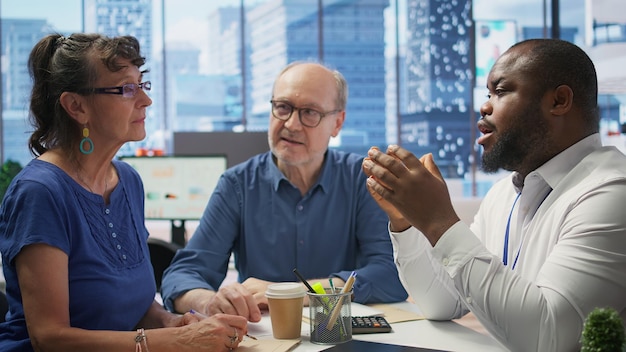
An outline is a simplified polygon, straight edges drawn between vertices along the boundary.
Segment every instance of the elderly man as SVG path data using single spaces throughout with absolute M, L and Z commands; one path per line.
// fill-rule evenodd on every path
M 348 88 L 344 77 L 338 72 L 316 63 L 296 62 L 284 68 L 274 82 L 268 136 L 270 152 L 258 155 L 226 171 L 219 181 L 196 231 L 185 248 L 179 251 L 164 276 L 162 290 L 165 306 L 180 313 L 192 309 L 209 314 L 222 312 L 244 316 L 250 321 L 259 321 L 260 311 L 268 305 L 263 293 L 272 282 L 298 281 L 293 272 L 294 267 L 310 282 L 320 281 L 325 287 L 329 287 L 329 276 L 339 288 L 354 269 L 358 274 L 354 289 L 354 300 L 359 303 L 400 301 L 407 298 L 393 262 L 391 242 L 387 230 L 387 217 L 369 195 L 365 185 L 366 176 L 361 169 L 362 156 L 328 149 L 330 138 L 338 135 L 344 122 Z M 239 282 L 222 287 L 231 253 L 234 253 L 235 265 L 239 273 Z

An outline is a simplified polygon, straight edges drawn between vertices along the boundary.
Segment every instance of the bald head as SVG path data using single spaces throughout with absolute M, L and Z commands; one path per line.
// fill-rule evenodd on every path
M 336 89 L 336 109 L 345 110 L 347 104 L 348 90 L 348 85 L 343 75 L 338 71 L 327 67 L 321 64 L 313 62 L 297 61 L 288 65 L 278 74 L 274 84 L 274 88 L 278 80 L 286 73 L 296 68 L 306 72 L 308 76 L 313 76 L 327 74 L 331 75 L 333 77 Z

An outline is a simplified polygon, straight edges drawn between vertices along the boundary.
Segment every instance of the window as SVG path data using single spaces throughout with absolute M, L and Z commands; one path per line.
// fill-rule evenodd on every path
M 399 143 L 419 155 L 432 152 L 450 184 L 453 196 L 483 195 L 476 184 L 490 183 L 496 176 L 483 175 L 477 171 L 480 149 L 474 144 L 476 112 L 485 97 L 484 78 L 495 58 L 515 41 L 549 35 L 550 13 L 545 1 L 514 0 L 503 2 L 483 0 L 453 2 L 442 0 L 315 1 L 275 0 L 128 0 L 123 2 L 111 0 L 23 0 L 1 2 L 2 44 L 2 160 L 12 159 L 24 164 L 29 160 L 27 115 L 30 80 L 25 66 L 28 54 L 35 42 L 48 32 L 99 31 L 110 35 L 131 34 L 140 38 L 150 69 L 147 79 L 153 82 L 152 97 L 154 101 L 146 125 L 148 136 L 144 141 L 126 145 L 119 154 L 132 156 L 137 148 L 161 148 L 173 153 L 173 133 L 187 131 L 262 131 L 267 130 L 272 83 L 279 70 L 292 60 L 319 59 L 343 72 L 350 86 L 346 121 L 342 132 L 332 143 L 333 147 L 363 154 L 372 145 Z M 596 62 L 600 82 L 603 135 L 614 137 L 626 120 L 624 67 L 626 11 L 606 11 L 595 4 L 591 13 L 584 13 L 584 0 L 569 0 L 560 9 L 560 36 L 583 47 Z M 477 68 L 471 66 L 471 57 L 475 52 Z M 471 42 L 473 23 L 477 39 Z M 586 28 L 584 23 L 597 23 L 593 28 Z

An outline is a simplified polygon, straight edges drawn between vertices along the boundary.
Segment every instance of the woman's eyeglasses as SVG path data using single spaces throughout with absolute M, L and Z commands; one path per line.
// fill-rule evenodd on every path
M 151 81 L 146 81 L 138 84 L 136 83 L 130 83 L 115 87 L 91 88 L 80 90 L 79 93 L 86 94 L 111 94 L 122 95 L 123 97 L 130 98 L 135 96 L 139 90 L 139 89 L 143 89 L 145 91 L 151 91 Z

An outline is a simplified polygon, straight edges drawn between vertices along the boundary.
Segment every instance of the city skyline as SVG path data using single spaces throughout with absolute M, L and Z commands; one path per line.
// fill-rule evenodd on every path
M 166 24 L 168 31 L 166 35 L 166 42 L 178 42 L 182 38 L 201 49 L 206 48 L 207 34 L 207 15 L 219 7 L 239 5 L 240 0 L 201 1 L 199 9 L 197 0 L 165 0 L 165 5 L 167 9 Z M 68 32 L 80 30 L 81 26 L 80 16 L 82 0 L 61 0 L 54 2 L 46 0 L 25 0 L 7 5 L 7 0 L 2 3 L 2 16 L 9 18 L 21 18 L 46 17 L 53 26 L 62 32 Z M 513 20 L 508 14 L 516 13 L 515 21 L 526 26 L 542 26 L 542 17 L 536 15 L 542 11 L 544 0 L 531 0 L 518 3 L 509 1 L 503 2 L 496 2 L 485 0 L 473 1 L 475 20 Z M 584 20 L 584 0 L 568 0 L 562 1 L 561 18 L 561 25 L 569 27 L 576 26 L 580 36 L 577 41 L 579 45 L 585 35 Z M 161 16 L 161 1 L 152 0 L 155 19 Z M 155 51 L 163 50 L 160 46 L 161 30 L 155 28 L 153 35 L 159 45 L 154 47 Z M 399 16 L 400 28 L 406 28 L 406 16 L 402 14 Z M 246 6 L 264 1 L 262 0 L 245 0 Z M 406 0 L 398 0 L 401 11 L 405 8 Z M 392 17 L 393 0 L 392 5 L 388 10 L 386 17 Z M 391 43 L 393 30 L 389 30 L 387 41 Z M 204 58 L 208 55 L 203 51 L 200 58 Z M 207 68 L 201 68 L 201 72 L 206 72 Z M 185 10 L 193 7 L 195 11 Z M 403 37 L 403 31 L 399 34 Z
M 46 0 L 6 0 L 0 3 L 2 17 L 13 18 L 40 18 L 44 17 L 52 24 L 64 31 L 79 29 L 81 25 L 82 0 L 57 0 L 53 2 Z M 473 3 L 475 20 L 514 20 L 526 26 L 539 26 L 543 25 L 542 12 L 544 0 L 505 1 L 475 0 Z M 198 4 L 197 0 L 165 0 L 167 8 L 167 20 L 166 25 L 185 23 L 204 11 L 189 11 L 188 8 L 197 8 Z M 584 22 L 585 0 L 560 0 L 561 13 L 560 20 L 563 27 L 580 27 L 579 30 L 582 36 L 584 31 L 582 27 Z M 220 7 L 229 6 L 239 6 L 241 0 L 214 0 L 212 1 L 203 1 L 201 10 L 207 10 L 207 13 Z M 160 16 L 161 10 L 161 1 L 152 0 L 154 14 Z M 245 0 L 244 4 L 248 5 L 262 2 L 266 0 Z M 406 4 L 406 0 L 399 0 L 400 7 Z M 550 9 L 548 0 L 547 10 L 549 16 Z M 177 6 L 167 6 L 168 2 Z M 509 15 L 515 13 L 515 17 Z M 548 16 L 548 27 L 550 22 Z
M 203 74 L 210 73 L 207 48 L 209 40 L 208 21 L 209 15 L 220 7 L 239 6 L 241 0 L 198 1 L 194 0 L 152 0 L 152 12 L 155 20 L 152 30 L 153 46 L 151 56 L 158 55 L 162 50 L 162 31 L 160 19 L 164 5 L 167 15 L 164 19 L 166 28 L 165 43 L 170 44 L 182 43 L 194 46 L 200 50 L 200 61 L 199 72 Z M 64 33 L 82 31 L 82 5 L 84 0 L 60 0 L 53 2 L 46 0 L 19 0 L 9 4 L 6 0 L 1 3 L 1 15 L 5 18 L 15 18 L 30 19 L 45 18 L 54 29 Z M 473 16 L 475 20 L 513 20 L 518 24 L 518 28 L 531 26 L 538 27 L 543 26 L 543 9 L 546 4 L 547 25 L 550 26 L 550 11 L 549 0 L 504 1 L 498 2 L 487 0 L 473 0 Z M 585 11 L 585 0 L 561 0 L 560 22 L 562 27 L 578 27 L 577 36 L 573 39 L 576 44 L 583 46 L 586 33 L 584 17 Z M 393 24 L 392 15 L 395 1 L 392 0 L 386 12 L 387 28 L 386 32 L 387 52 L 393 51 Z M 406 7 L 406 0 L 397 0 L 401 11 L 399 18 L 401 43 L 407 31 L 406 16 L 403 12 Z M 269 0 L 244 0 L 245 7 Z M 191 7 L 195 11 L 188 11 Z M 515 14 L 514 18 L 508 14 Z
M 224 6 L 239 6 L 238 0 L 208 2 L 193 0 L 187 0 L 180 2 L 173 0 L 166 0 L 163 4 L 165 8 L 166 38 L 168 38 L 166 46 L 168 58 L 167 64 L 168 70 L 178 67 L 169 74 L 168 87 L 158 83 L 165 71 L 158 66 L 164 63 L 159 61 L 162 39 L 161 1 L 136 0 L 136 2 L 131 1 L 115 2 L 114 6 L 118 6 L 122 9 L 135 3 L 151 11 L 150 29 L 145 34 L 147 48 L 153 47 L 152 54 L 146 52 L 145 54 L 156 61 L 150 67 L 153 74 L 153 81 L 157 83 L 155 87 L 156 94 L 161 94 L 158 90 L 171 89 L 170 85 L 175 81 L 177 86 L 165 96 L 160 96 L 151 110 L 153 114 L 160 113 L 165 113 L 167 117 L 152 119 L 153 123 L 162 125 L 157 128 L 157 132 L 162 130 L 166 133 L 176 130 L 175 126 L 192 126 L 184 128 L 196 128 L 209 131 L 210 130 L 230 129 L 229 126 L 237 122 L 238 113 L 232 114 L 237 111 L 237 98 L 227 105 L 234 109 L 228 110 L 227 106 L 216 101 L 217 93 L 226 72 L 208 72 L 199 67 L 208 64 L 210 60 L 206 60 L 206 52 L 211 49 L 223 56 L 231 61 L 213 61 L 213 67 L 225 67 L 224 64 L 233 63 L 237 66 L 242 62 L 237 58 L 241 53 L 236 44 L 240 37 L 237 33 L 237 21 L 239 17 L 237 7 L 233 7 L 233 11 L 225 23 L 232 23 L 232 27 L 225 27 L 220 30 L 225 35 L 210 30 L 209 21 L 216 21 L 216 17 L 208 17 L 209 12 L 217 13 L 217 8 Z M 413 88 L 418 90 L 418 95 L 411 100 L 411 105 L 403 96 L 398 100 L 400 116 L 409 112 L 414 112 L 411 116 L 403 116 L 404 120 L 396 126 L 404 130 L 402 140 L 410 144 L 419 141 L 418 145 L 426 145 L 432 147 L 443 141 L 441 145 L 437 146 L 440 158 L 459 149 L 460 146 L 471 146 L 474 142 L 466 138 L 462 140 L 457 137 L 457 132 L 449 133 L 446 129 L 462 131 L 456 127 L 452 126 L 446 127 L 436 120 L 444 117 L 437 117 L 433 120 L 428 117 L 428 113 L 434 108 L 444 111 L 451 112 L 450 101 L 458 107 L 461 114 L 467 113 L 467 100 L 465 88 L 456 91 L 457 88 L 465 84 L 453 77 L 446 77 L 440 73 L 442 69 L 448 70 L 445 60 L 455 60 L 455 56 L 449 56 L 450 48 L 447 44 L 442 42 L 435 44 L 434 38 L 425 37 L 421 43 L 400 39 L 400 52 L 396 53 L 388 38 L 392 32 L 389 27 L 395 23 L 395 1 L 390 1 L 383 12 L 384 22 L 384 39 L 385 56 L 386 60 L 392 60 L 397 54 L 403 65 L 407 64 L 405 55 L 409 49 L 420 56 L 413 56 L 412 69 L 416 72 L 431 72 L 425 76 L 418 76 L 411 78 L 411 82 L 424 81 Z M 317 51 L 314 37 L 298 35 L 298 29 L 310 30 L 316 28 L 316 5 L 312 2 L 288 2 L 283 3 L 295 7 L 294 12 L 286 15 L 288 20 L 277 26 L 275 22 L 280 11 L 271 11 L 272 17 L 259 18 L 256 24 L 252 25 L 255 11 L 247 7 L 247 17 L 246 30 L 262 29 L 266 32 L 247 43 L 256 47 L 246 53 L 252 57 L 264 58 L 265 62 L 257 61 L 252 67 L 246 69 L 249 75 L 245 84 L 250 86 L 246 87 L 246 91 L 251 90 L 255 95 L 252 99 L 246 95 L 245 105 L 254 110 L 251 114 L 239 119 L 243 125 L 245 120 L 251 130 L 265 128 L 267 103 L 264 98 L 269 94 L 267 90 L 269 86 L 265 81 L 273 74 L 284 59 L 288 61 L 302 59 L 301 53 L 313 54 Z M 350 124 L 346 125 L 342 133 L 344 140 L 335 146 L 344 147 L 343 142 L 351 143 L 359 149 L 366 144 L 371 144 L 375 140 L 374 144 L 384 144 L 385 140 L 377 141 L 381 138 L 386 138 L 388 143 L 394 143 L 395 136 L 393 130 L 396 128 L 391 118 L 396 114 L 396 105 L 394 89 L 385 91 L 386 96 L 384 102 L 374 103 L 373 94 L 381 98 L 381 91 L 378 86 L 371 86 L 351 98 L 349 106 Z M 77 27 L 77 21 L 70 21 L 67 17 L 74 17 L 82 19 L 83 11 L 82 6 L 91 2 L 87 0 L 61 0 L 53 10 L 48 12 L 45 7 L 51 3 L 37 0 L 24 0 L 20 6 L 15 6 L 13 11 L 5 11 L 7 1 L 3 2 L 2 19 L 24 18 L 33 19 L 44 19 L 57 30 L 62 33 L 79 31 L 80 28 L 73 29 L 68 27 Z M 487 1 L 474 1 L 473 16 L 464 15 L 463 26 L 468 26 L 468 19 L 473 18 L 482 22 L 514 18 L 510 16 L 495 16 L 498 11 L 517 11 L 523 14 L 529 8 L 533 8 L 534 16 L 530 19 L 515 17 L 516 30 L 518 31 L 518 40 L 524 39 L 526 34 L 532 37 L 541 37 L 542 16 L 536 16 L 536 11 L 541 8 L 542 0 L 535 0 L 530 2 L 522 9 L 511 3 L 486 5 Z M 396 86 L 391 83 L 394 79 L 395 70 L 390 61 L 383 64 L 377 61 L 368 64 L 360 59 L 354 61 L 363 50 L 359 50 L 349 53 L 345 50 L 350 46 L 342 45 L 338 39 L 335 43 L 335 53 L 342 53 L 333 59 L 338 61 L 345 71 L 350 73 L 352 82 L 362 82 L 363 76 L 358 67 L 368 67 L 370 75 L 380 69 L 393 75 L 374 79 L 370 82 L 384 82 L 388 86 Z M 324 3 L 330 8 L 324 11 L 324 25 L 328 25 L 326 34 L 325 46 L 337 38 L 352 36 L 361 40 L 367 36 L 362 31 L 357 34 L 352 34 L 352 25 L 358 27 L 360 22 L 351 22 L 353 18 L 328 16 L 336 7 L 331 6 L 338 0 L 329 0 Z M 573 19 L 580 14 L 580 10 L 572 11 L 564 9 L 561 25 L 562 31 L 566 38 L 579 44 L 584 41 L 585 34 L 582 30 L 584 24 L 584 20 L 579 20 L 575 26 L 564 28 L 567 22 L 565 18 Z M 447 2 L 438 0 L 426 0 L 425 8 L 433 8 L 428 10 L 433 12 L 417 15 L 434 25 L 437 21 L 432 18 L 441 16 L 441 21 L 436 26 L 445 25 L 450 15 Z M 405 27 L 407 20 L 402 13 L 397 20 L 400 24 L 399 34 L 421 33 L 427 27 Z M 111 34 L 117 35 L 125 33 L 125 25 L 113 25 Z M 117 18 L 112 15 L 120 12 L 103 13 L 103 25 L 110 22 L 106 16 L 112 20 Z M 309 8 L 309 14 L 298 21 L 299 16 L 303 14 L 302 8 L 298 9 L 296 3 Z M 369 59 L 373 59 L 374 52 L 378 53 L 380 44 L 367 50 Z M 453 40 L 470 40 L 466 37 L 467 29 L 457 33 L 459 37 Z M 64 14 L 63 27 L 57 27 L 58 15 L 59 11 Z M 366 4 L 371 5 L 371 1 L 356 1 L 349 6 L 362 6 Z M 276 64 L 276 58 L 271 59 L 271 55 L 278 54 L 275 49 L 279 49 L 283 55 Z M 332 46 L 324 47 L 325 60 L 329 59 Z M 199 39 L 203 37 L 210 37 L 215 44 L 211 46 Z M 398 81 L 398 89 L 406 94 L 405 82 Z M 384 128 L 380 126 L 380 117 L 387 115 L 387 121 Z M 200 92 L 212 91 L 211 99 L 204 98 Z M 438 27 L 427 30 L 430 36 L 444 27 Z M 238 74 L 237 70 L 231 71 L 232 78 L 236 84 Z M 264 1 L 271 6 L 283 2 L 278 0 Z M 199 5 L 194 7 L 194 11 L 182 10 L 193 3 Z M 373 37 L 369 34 L 370 38 L 381 38 L 382 26 Z M 467 50 L 459 50 L 460 59 L 465 60 L 462 55 L 467 55 Z M 584 0 L 570 0 L 567 4 L 576 3 L 582 4 Z M 454 71 L 460 73 L 462 77 L 468 77 L 472 74 L 466 74 L 461 70 Z M 198 61 L 198 65 L 181 65 L 191 61 Z M 376 14 L 375 23 L 381 23 L 380 14 Z M 433 67 L 429 63 L 439 57 L 445 61 L 437 62 L 433 61 Z M 398 72 L 399 80 L 404 80 L 404 72 Z M 478 89 L 482 101 L 484 85 Z M 203 88 L 197 91 L 189 90 L 193 86 Z M 346 61 L 340 57 L 352 57 L 354 60 Z M 32 7 L 37 10 L 24 11 L 25 7 Z M 467 169 L 459 168 L 459 174 L 465 173 Z M 466 160 L 466 156 L 457 155 L 460 159 L 454 160 Z M 434 91 L 438 95 L 435 99 L 429 91 Z M 337 2 L 338 6 L 348 6 L 343 2 Z M 162 104 L 167 104 L 167 112 L 164 112 Z M 435 131 L 438 139 L 434 142 L 432 141 Z M 491 16 L 481 16 L 476 13 L 487 13 Z M 147 28 L 138 24 L 135 29 Z M 193 48 L 197 48 L 200 54 L 196 55 Z M 273 46 L 279 40 L 282 46 Z M 230 87 L 236 90 L 238 85 L 234 84 Z M 459 63 L 452 65 L 456 68 L 460 68 Z M 452 23 L 458 21 L 452 15 Z M 450 93 L 455 96 L 448 97 L 444 96 Z M 470 45 L 462 44 L 461 49 Z M 452 48 L 460 48 L 455 43 Z M 184 71 L 176 71 L 184 66 Z M 447 141 L 460 141 L 455 144 Z M 200 124 L 203 120 L 210 123 Z M 225 110 L 223 114 L 219 116 L 221 110 Z M 436 105 L 427 106 L 423 103 Z M 549 12 L 546 17 L 549 22 Z M 230 116 L 225 112 L 230 110 Z M 385 131 L 385 137 L 380 131 Z M 217 16 L 217 22 L 210 23 L 220 23 Z M 392 108 L 385 108 L 385 104 Z M 247 0 L 246 4 L 253 3 Z M 130 12 L 135 10 L 129 7 Z M 285 51 L 288 47 L 293 49 Z M 181 54 L 187 55 L 185 59 Z M 386 112 L 381 113 L 380 108 Z M 507 50 L 503 46 L 502 51 Z M 412 6 L 416 3 L 411 1 Z M 88 19 L 84 19 L 90 24 Z M 469 70 L 469 65 L 465 70 Z M 426 60 L 429 55 L 430 59 Z

